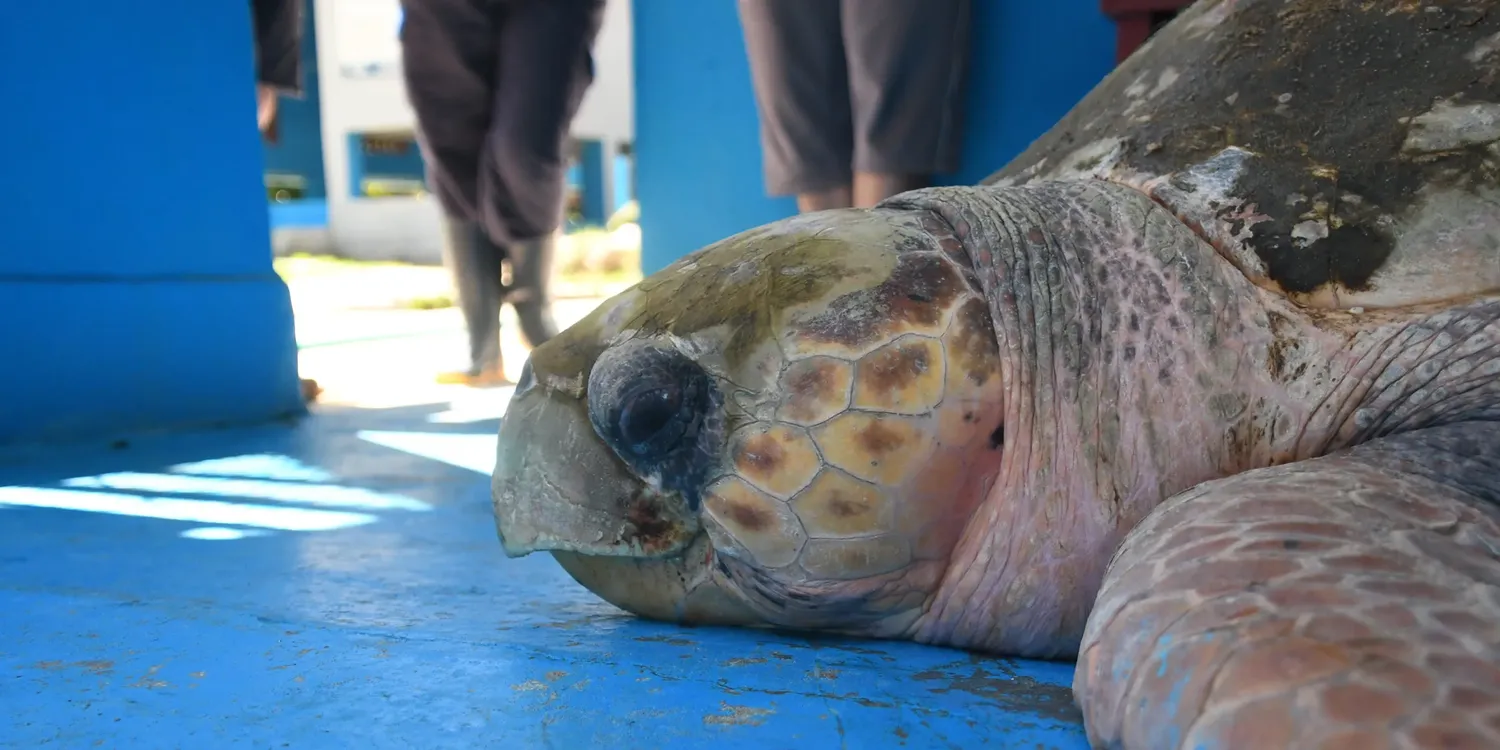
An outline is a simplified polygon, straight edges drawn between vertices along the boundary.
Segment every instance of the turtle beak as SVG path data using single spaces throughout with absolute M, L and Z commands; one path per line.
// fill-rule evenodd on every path
M 515 392 L 499 432 L 496 467 L 492 476 L 492 499 L 497 529 L 507 556 L 518 557 L 537 551 L 563 551 L 599 556 L 659 557 L 682 551 L 701 530 L 697 518 L 678 497 L 658 494 L 637 479 L 594 433 L 582 403 L 571 395 L 535 385 Z
M 533 387 L 517 389 L 502 424 L 491 490 L 497 529 L 507 556 L 516 557 L 548 550 L 575 580 L 611 604 L 643 617 L 665 621 L 727 625 L 750 625 L 761 621 L 712 575 L 712 549 L 696 518 L 676 496 L 659 496 L 634 477 L 593 431 L 582 404 L 569 394 Z

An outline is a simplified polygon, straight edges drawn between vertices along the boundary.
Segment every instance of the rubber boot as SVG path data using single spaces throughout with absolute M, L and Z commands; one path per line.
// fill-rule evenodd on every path
M 505 291 L 502 281 L 502 264 L 506 253 L 491 241 L 478 223 L 450 218 L 445 218 L 444 260 L 450 271 L 455 292 L 468 332 L 471 364 L 467 371 L 441 374 L 438 382 L 484 387 L 507 385 L 509 381 L 504 374 L 499 335 L 499 313 Z
M 512 243 L 507 252 L 511 266 L 511 280 L 505 299 L 515 308 L 524 338 L 532 349 L 558 334 L 551 308 L 550 284 L 556 247 L 556 234 L 552 233 L 541 237 Z

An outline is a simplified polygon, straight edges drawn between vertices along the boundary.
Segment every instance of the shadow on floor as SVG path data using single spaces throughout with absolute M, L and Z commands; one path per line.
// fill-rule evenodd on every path
M 859 642 L 742 630 L 685 629 L 636 620 L 603 603 L 572 582 L 548 556 L 506 560 L 495 537 L 487 490 L 498 419 L 462 420 L 445 404 L 388 409 L 324 409 L 299 423 L 146 437 L 121 446 L 84 446 L 0 457 L 0 706 L 0 746 L 473 748 L 975 747 L 1086 748 L 1068 692 L 1071 665 L 993 660 L 903 643 Z

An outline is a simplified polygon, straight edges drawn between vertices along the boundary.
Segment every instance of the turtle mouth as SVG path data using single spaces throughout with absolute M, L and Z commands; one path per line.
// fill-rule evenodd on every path
M 713 573 L 715 553 L 706 535 L 700 533 L 679 553 L 667 557 L 648 558 L 598 555 L 556 550 L 551 553 L 563 569 L 579 584 L 612 605 L 641 618 L 682 624 L 744 626 L 764 623 L 729 585 Z

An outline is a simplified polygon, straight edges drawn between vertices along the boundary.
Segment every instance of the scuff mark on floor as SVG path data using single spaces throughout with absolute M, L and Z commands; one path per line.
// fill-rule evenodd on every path
M 51 671 L 67 668 L 81 669 L 97 675 L 111 674 L 114 670 L 114 662 L 109 660 L 84 660 L 75 662 L 53 661 L 41 661 L 34 664 L 33 668 Z
M 683 638 L 664 635 L 654 635 L 650 636 L 640 636 L 633 639 L 639 642 L 656 642 L 682 646 L 698 646 L 697 642 Z
M 721 713 L 704 715 L 703 720 L 704 724 L 715 726 L 758 726 L 764 723 L 766 717 L 774 713 L 774 709 L 765 709 L 748 706 L 735 705 L 724 702 L 720 702 Z
M 161 680 L 155 679 L 155 675 L 161 670 L 162 665 L 153 665 L 137 680 L 129 684 L 129 687 L 152 689 L 166 688 L 170 686 L 168 682 Z
M 989 659 L 975 655 L 967 660 L 943 665 L 913 675 L 914 680 L 946 682 L 945 686 L 929 688 L 932 693 L 959 691 L 987 699 L 1008 710 L 1029 712 L 1040 717 L 1061 722 L 1078 723 L 1083 719 L 1069 688 L 1040 682 L 1030 677 L 1016 674 L 1004 660 Z
M 754 657 L 756 658 L 736 658 L 727 660 L 720 662 L 720 666 L 725 667 L 736 667 L 760 664 L 764 664 L 767 660 L 764 658 Z

